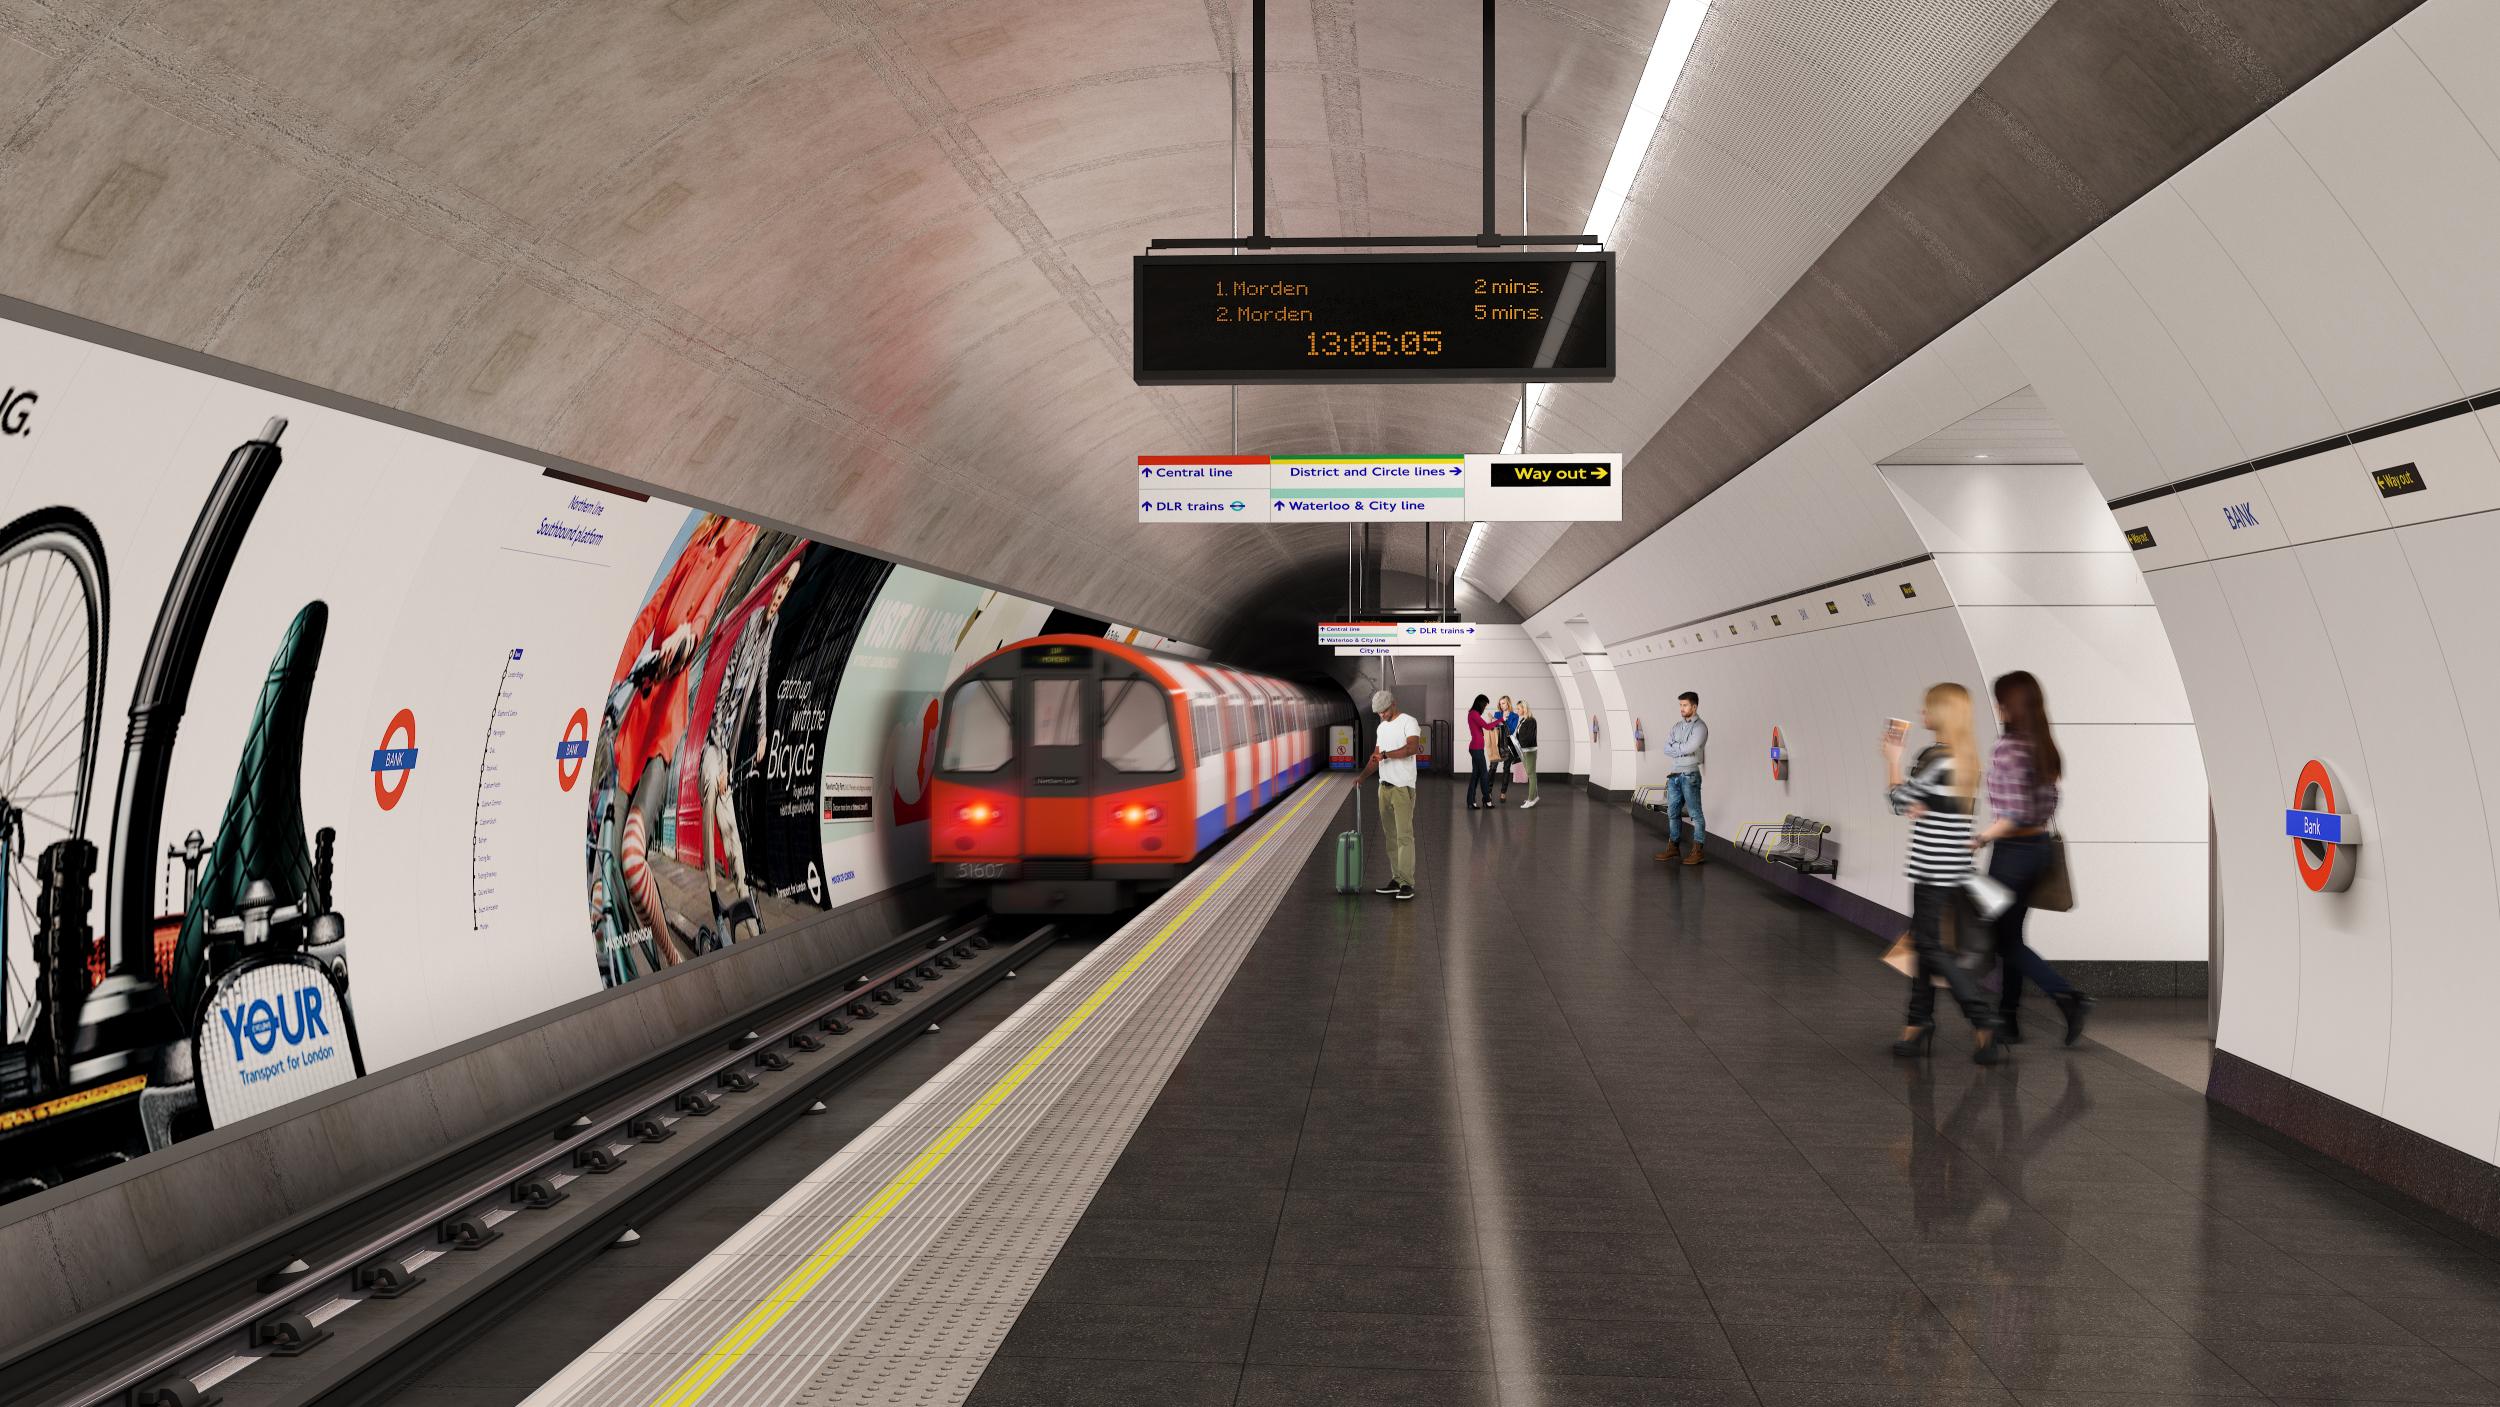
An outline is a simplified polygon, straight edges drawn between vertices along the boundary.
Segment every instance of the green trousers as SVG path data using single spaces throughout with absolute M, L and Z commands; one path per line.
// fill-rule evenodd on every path
M 1387 855 L 1392 883 L 1412 886 L 1415 878 L 1415 849 L 1413 831 L 1415 789 L 1382 783 L 1378 788 L 1381 815 L 1387 846 Z

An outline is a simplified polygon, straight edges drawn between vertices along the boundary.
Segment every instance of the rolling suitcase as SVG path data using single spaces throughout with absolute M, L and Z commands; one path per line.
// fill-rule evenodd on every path
M 1360 893 L 1363 880 L 1363 847 L 1360 826 L 1360 788 L 1362 784 L 1358 779 L 1354 801 L 1355 828 L 1337 835 L 1335 861 L 1335 890 L 1342 895 Z

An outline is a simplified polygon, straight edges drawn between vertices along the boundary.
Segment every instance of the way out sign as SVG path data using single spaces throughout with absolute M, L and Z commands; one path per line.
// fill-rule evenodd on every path
M 2304 886 L 2315 893 L 2341 892 L 2349 888 L 2357 866 L 2360 827 L 2348 794 L 2343 791 L 2328 764 L 2314 758 L 2306 763 L 2296 779 L 2291 808 L 2285 811 L 2285 834 L 2292 840 L 2297 869 Z

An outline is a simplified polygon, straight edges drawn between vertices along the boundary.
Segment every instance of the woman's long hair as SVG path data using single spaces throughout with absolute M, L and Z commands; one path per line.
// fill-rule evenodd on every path
M 1470 707 L 1470 713 L 1482 713 L 1489 700 L 1489 696 L 1479 693 L 1474 699 Z
M 1933 685 L 1926 693 L 1924 703 L 1939 743 L 1949 751 L 1953 764 L 1951 794 L 1962 797 L 1974 796 L 1978 788 L 1981 772 L 1972 722 L 1970 693 L 1964 686 L 1950 681 Z
M 2062 758 L 2052 736 L 2044 692 L 2033 674 L 2018 670 L 1997 677 L 1992 688 L 1996 705 L 2004 712 L 2006 733 L 2023 741 L 2028 746 L 2037 778 L 2043 784 L 2054 784 L 2062 778 Z

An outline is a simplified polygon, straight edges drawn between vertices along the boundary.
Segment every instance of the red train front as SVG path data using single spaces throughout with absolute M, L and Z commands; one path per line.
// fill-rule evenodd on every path
M 1351 716 L 1344 699 L 1262 676 L 1087 636 L 1042 636 L 1003 649 L 971 666 L 947 693 L 932 797 L 931 854 L 941 885 L 987 885 L 991 907 L 998 912 L 1115 912 L 1176 881 L 1195 860 L 1325 762 L 1324 729 Z

